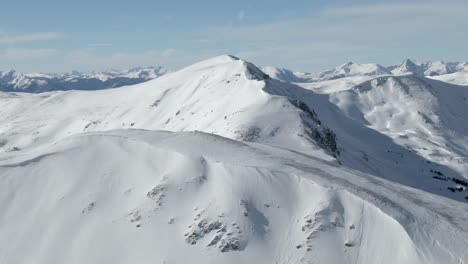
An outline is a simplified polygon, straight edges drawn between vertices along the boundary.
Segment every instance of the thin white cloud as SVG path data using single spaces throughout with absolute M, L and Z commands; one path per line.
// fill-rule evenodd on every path
M 240 56 L 244 55 L 252 59 L 255 64 L 281 64 L 285 67 L 300 67 L 307 71 L 313 71 L 327 68 L 346 61 L 369 62 L 378 62 L 384 64 L 396 63 L 406 57 L 422 57 L 426 59 L 451 59 L 445 56 L 451 56 L 449 50 L 459 50 L 458 55 L 454 60 L 466 60 L 468 55 L 462 45 L 468 41 L 468 37 L 462 29 L 468 27 L 468 4 L 454 1 L 444 2 L 427 2 L 417 4 L 405 2 L 389 4 L 372 4 L 343 7 L 337 6 L 321 10 L 311 15 L 294 19 L 281 19 L 259 24 L 233 24 L 213 27 L 195 35 L 193 39 L 203 39 L 212 46 L 228 45 L 237 49 Z
M 253 24 L 249 23 L 230 23 L 224 26 L 213 26 L 180 38 L 190 43 L 190 47 L 184 48 L 142 51 L 137 53 L 125 53 L 101 54 L 91 46 L 86 49 L 59 53 L 55 56 L 48 58 L 48 70 L 76 69 L 85 70 L 111 68 L 125 68 L 146 65 L 161 65 L 173 68 L 179 68 L 201 59 L 221 54 L 236 54 L 259 65 L 271 64 L 303 71 L 313 71 L 322 70 L 348 61 L 365 62 L 376 62 L 384 64 L 396 63 L 407 57 L 423 59 L 468 60 L 468 54 L 463 45 L 468 41 L 468 36 L 463 28 L 468 28 L 468 3 L 449 1 L 435 2 L 426 1 L 417 4 L 413 1 L 388 4 L 377 4 L 338 6 L 314 11 L 314 15 L 273 19 L 266 23 Z M 3 60 L 7 65 L 43 70 L 44 64 L 40 60 L 35 64 L 22 61 L 17 63 L 13 60 Z M 23 37 L 7 38 L 0 33 L 0 44 L 41 38 Z M 236 19 L 246 19 L 246 13 L 240 10 L 236 15 Z M 0 61 L 6 57 L 0 55 Z
M 346 17 L 376 16 L 378 17 L 385 16 L 389 16 L 393 17 L 403 15 L 434 15 L 439 16 L 456 15 L 454 16 L 465 15 L 468 10 L 468 3 L 459 1 L 436 2 L 429 2 L 431 1 L 423 3 L 384 3 L 368 5 L 360 5 L 337 7 L 326 9 L 320 13 L 325 16 Z
M 5 51 L 4 55 L 6 59 L 13 60 L 31 60 L 40 58 L 49 57 L 56 54 L 58 52 L 54 49 L 35 49 L 15 48 L 10 48 Z
M 61 39 L 64 38 L 64 34 L 60 33 L 52 32 L 45 32 L 41 33 L 36 33 L 17 35 L 0 35 L 0 44 L 12 44 L 30 42 L 38 41 L 51 40 Z
M 208 57 L 214 56 L 226 52 L 217 51 L 190 51 L 176 50 L 171 48 L 163 50 L 149 50 L 139 53 L 131 53 L 119 52 L 108 55 L 99 54 L 91 48 L 87 48 L 77 50 L 64 54 L 63 60 L 65 65 L 64 67 L 66 70 L 73 69 L 83 70 L 87 71 L 95 69 L 97 70 L 101 69 L 114 68 L 126 69 L 138 66 L 158 66 L 158 65 L 170 68 L 178 68 Z
M 89 46 L 87 47 L 109 47 L 114 45 L 111 43 L 92 43 L 87 45 Z
M 169 57 L 174 55 L 176 52 L 176 50 L 171 48 L 172 49 L 167 49 L 163 51 L 162 51 L 161 55 L 165 57 Z
M 191 40 L 193 43 L 203 43 L 201 44 L 205 43 L 209 43 L 211 40 L 208 38 L 195 38 Z
M 245 19 L 246 15 L 246 14 L 245 10 L 240 10 L 238 13 L 237 18 L 239 21 L 243 21 Z

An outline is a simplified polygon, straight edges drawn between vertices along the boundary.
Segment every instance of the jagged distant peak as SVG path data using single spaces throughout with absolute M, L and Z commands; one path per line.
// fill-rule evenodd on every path
M 406 59 L 400 64 L 387 67 L 395 74 L 414 74 L 420 76 L 436 76 L 441 75 L 450 74 L 467 70 L 466 62 L 446 62 L 442 60 L 434 60 L 422 61 Z
M 170 71 L 162 66 L 150 66 L 148 67 L 137 67 L 127 70 L 119 70 L 111 69 L 100 71 L 83 72 L 75 70 L 68 72 L 59 74 L 53 73 L 28 73 L 24 74 L 12 70 L 0 72 L 0 91 L 41 92 L 59 90 L 81 89 L 94 90 L 119 87 L 121 86 L 135 84 L 156 78 Z

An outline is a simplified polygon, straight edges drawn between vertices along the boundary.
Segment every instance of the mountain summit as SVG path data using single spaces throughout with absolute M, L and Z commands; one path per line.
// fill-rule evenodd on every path
M 393 76 L 376 65 L 343 64 L 336 72 L 353 75 L 363 71 L 366 81 L 348 88 L 334 86 L 349 77 L 319 82 L 293 84 L 273 78 L 253 64 L 233 56 L 223 55 L 203 61 L 145 82 L 120 88 L 88 91 L 76 90 L 36 93 L 0 92 L 0 235 L 1 260 L 7 263 L 140 263 L 336 263 L 458 263 L 468 259 L 467 169 L 467 130 L 463 114 L 468 96 L 466 88 L 412 75 Z

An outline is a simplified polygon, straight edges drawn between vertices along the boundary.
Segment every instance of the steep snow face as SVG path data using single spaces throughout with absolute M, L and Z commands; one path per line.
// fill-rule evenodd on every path
M 354 152 L 355 156 L 361 155 L 364 164 L 368 165 L 371 172 L 402 183 L 462 201 L 468 199 L 466 194 L 468 173 L 468 129 L 465 113 L 468 108 L 468 90 L 464 87 L 452 85 L 424 78 L 409 75 L 397 77 L 380 77 L 349 90 L 329 94 L 329 100 L 339 108 L 348 120 L 344 120 L 337 124 L 327 123 L 337 134 L 343 147 L 353 151 L 361 150 L 361 154 Z M 342 163 L 357 169 L 358 163 L 345 160 L 347 151 L 342 151 L 343 155 Z M 319 116 L 325 116 L 319 110 Z M 375 130 L 379 134 L 372 134 Z
M 94 90 L 112 88 L 140 83 L 146 81 L 156 78 L 168 72 L 168 70 L 161 67 L 148 67 L 146 68 L 137 68 L 126 71 L 120 71 L 112 70 L 101 72 L 82 73 L 75 71 L 63 74 L 40 74 L 36 73 L 24 74 L 13 71 L 0 72 L 0 91 L 9 92 L 30 92 L 34 93 L 58 90 Z
M 327 154 L 336 155 L 337 147 L 333 132 L 326 128 L 312 108 L 302 103 L 300 94 L 290 92 L 292 85 L 271 79 L 252 64 L 230 56 L 223 56 L 201 62 L 174 73 L 167 74 L 152 81 L 130 87 L 90 92 L 76 91 L 35 94 L 4 94 L 0 102 L 2 111 L 0 126 L 1 138 L 4 142 L 3 149 L 9 151 L 15 149 L 25 149 L 46 144 L 76 133 L 87 131 L 101 131 L 124 128 L 160 129 L 174 131 L 191 131 L 198 130 L 239 140 L 265 143 L 315 154 L 326 159 L 334 159 Z
M 435 61 L 415 62 L 407 58 L 402 64 L 388 67 L 392 73 L 397 75 L 410 74 L 414 74 L 418 76 L 436 76 L 454 73 L 467 70 L 467 63 L 451 62 Z
M 256 144 L 243 143 L 204 133 L 176 133 L 130 130 L 81 134 L 65 139 L 34 153 L 0 161 L 0 242 L 2 262 L 11 263 L 92 263 L 307 263 L 318 261 L 325 263 L 462 263 L 468 259 L 467 223 L 468 218 L 466 205 L 401 186 L 363 174 L 348 171 L 333 164 L 295 153 Z
M 389 68 L 393 74 L 400 75 L 408 74 L 410 73 L 414 74 L 418 76 L 425 76 L 425 70 L 423 66 L 417 64 L 411 60 L 409 59 L 404 60 L 401 65 L 391 66 Z

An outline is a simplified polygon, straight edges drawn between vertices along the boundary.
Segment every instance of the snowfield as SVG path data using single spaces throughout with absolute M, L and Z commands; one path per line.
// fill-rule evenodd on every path
M 219 56 L 140 84 L 120 88 L 94 91 L 60 91 L 41 93 L 0 93 L 0 249 L 0 263 L 351 263 L 468 263 L 468 126 L 464 114 L 468 108 L 468 88 L 414 75 L 395 75 L 381 66 L 346 64 L 328 73 L 321 81 L 304 78 L 284 69 L 262 68 L 267 74 L 252 64 L 232 56 Z M 331 77 L 334 73 L 347 76 Z
M 467 222 L 466 206 L 460 203 L 408 188 L 364 174 L 356 173 L 322 160 L 283 150 L 239 142 L 200 132 L 175 133 L 134 130 L 123 130 L 72 136 L 34 154 L 3 161 L 0 168 L 2 185 L 0 197 L 2 208 L 1 229 L 2 263 L 188 263 L 237 263 L 241 262 L 272 263 L 296 263 L 318 261 L 329 263 L 460 263 L 468 258 Z

